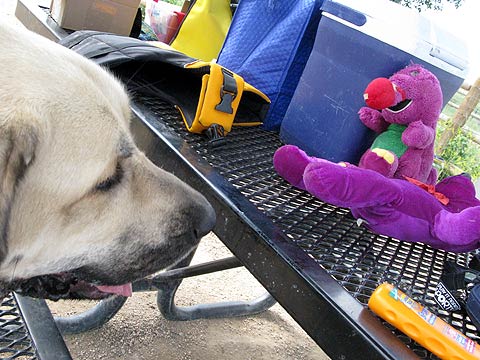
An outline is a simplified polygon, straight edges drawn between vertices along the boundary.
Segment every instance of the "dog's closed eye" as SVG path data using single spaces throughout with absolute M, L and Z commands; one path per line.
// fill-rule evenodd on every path
M 121 182 L 123 175 L 123 170 L 119 162 L 116 166 L 115 172 L 113 175 L 102 181 L 95 186 L 95 191 L 99 191 L 104 192 L 111 190 L 113 187 Z

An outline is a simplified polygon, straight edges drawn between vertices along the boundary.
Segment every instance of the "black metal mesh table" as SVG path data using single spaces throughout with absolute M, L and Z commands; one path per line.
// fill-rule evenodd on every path
M 436 359 L 433 355 L 387 324 L 378 322 L 366 308 L 367 299 L 382 281 L 392 282 L 446 321 L 474 340 L 480 340 L 474 327 L 465 314 L 443 312 L 431 298 L 447 258 L 464 266 L 471 259 L 469 254 L 453 254 L 431 248 L 422 244 L 412 244 L 373 234 L 355 223 L 348 210 L 335 207 L 317 200 L 305 192 L 293 188 L 276 174 L 272 166 L 272 154 L 282 144 L 275 134 L 256 128 L 237 128 L 228 135 L 226 146 L 212 150 L 203 136 L 187 133 L 180 117 L 172 107 L 150 96 L 136 94 L 133 109 L 140 121 L 134 121 L 132 125 L 139 144 L 157 165 L 163 166 L 199 189 L 219 208 L 218 217 L 222 224 L 215 226 L 220 238 L 312 337 L 334 358 L 372 359 L 377 358 L 412 358 L 411 353 L 404 353 L 405 343 L 419 358 Z M 24 24 L 33 29 L 40 27 L 53 39 L 60 39 L 68 34 L 50 19 L 47 13 L 23 0 L 19 0 L 18 14 L 25 14 Z
M 354 298 L 365 307 L 370 296 L 377 286 L 385 281 L 395 284 L 460 331 L 476 341 L 480 339 L 474 326 L 465 314 L 459 312 L 449 313 L 440 309 L 433 299 L 435 288 L 442 272 L 445 260 L 453 260 L 465 266 L 471 258 L 471 254 L 456 254 L 434 249 L 419 243 L 409 243 L 375 234 L 358 225 L 348 210 L 333 206 L 316 199 L 306 192 L 294 188 L 277 175 L 272 166 L 272 154 L 282 144 L 277 135 L 257 128 L 235 128 L 227 137 L 226 144 L 219 148 L 210 148 L 206 138 L 186 131 L 181 119 L 172 106 L 148 95 L 137 95 L 134 101 L 147 111 L 148 121 L 155 127 L 168 130 L 176 134 L 242 194 L 284 232 L 288 238 L 312 258 Z M 383 323 L 422 359 L 437 359 L 434 355 L 388 324 Z
M 0 309 L 0 359 L 42 359 L 70 360 L 71 357 L 62 337 L 59 332 L 54 322 L 54 320 L 44 300 L 28 298 L 15 294 L 11 294 L 1 302 Z
M 5 359 L 14 359 L 18 358 L 27 359 L 37 359 L 37 355 L 24 322 L 18 309 L 17 304 L 13 296 L 10 295 L 2 301 L 0 308 L 0 358 Z

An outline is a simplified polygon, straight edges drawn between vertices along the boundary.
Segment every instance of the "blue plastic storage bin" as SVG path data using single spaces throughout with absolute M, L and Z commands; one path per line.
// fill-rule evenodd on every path
M 350 0 L 326 0 L 322 7 L 322 14 L 317 31 L 315 43 L 281 126 L 280 137 L 285 143 L 297 145 L 311 155 L 334 161 L 346 161 L 357 164 L 361 155 L 371 144 L 375 134 L 360 122 L 357 112 L 364 105 L 363 92 L 370 81 L 378 77 L 388 77 L 412 62 L 421 64 L 437 76 L 441 84 L 445 105 L 462 84 L 467 72 L 466 49 L 461 42 L 444 32 L 414 10 L 408 9 L 388 0 L 370 0 L 366 1 Z

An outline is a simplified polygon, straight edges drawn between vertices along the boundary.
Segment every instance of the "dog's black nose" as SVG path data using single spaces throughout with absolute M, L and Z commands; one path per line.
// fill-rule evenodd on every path
M 212 230 L 215 225 L 216 221 L 216 216 L 215 212 L 213 208 L 206 200 L 204 205 L 203 203 L 196 215 L 196 220 L 194 224 L 194 229 L 196 237 L 199 239 L 206 235 Z

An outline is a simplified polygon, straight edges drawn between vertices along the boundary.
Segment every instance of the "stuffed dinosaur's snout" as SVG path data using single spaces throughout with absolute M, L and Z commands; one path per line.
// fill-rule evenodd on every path
M 406 95 L 404 90 L 400 87 L 396 85 L 386 78 L 377 78 L 371 81 L 364 92 L 364 99 L 368 107 L 378 110 L 386 109 L 406 100 Z

